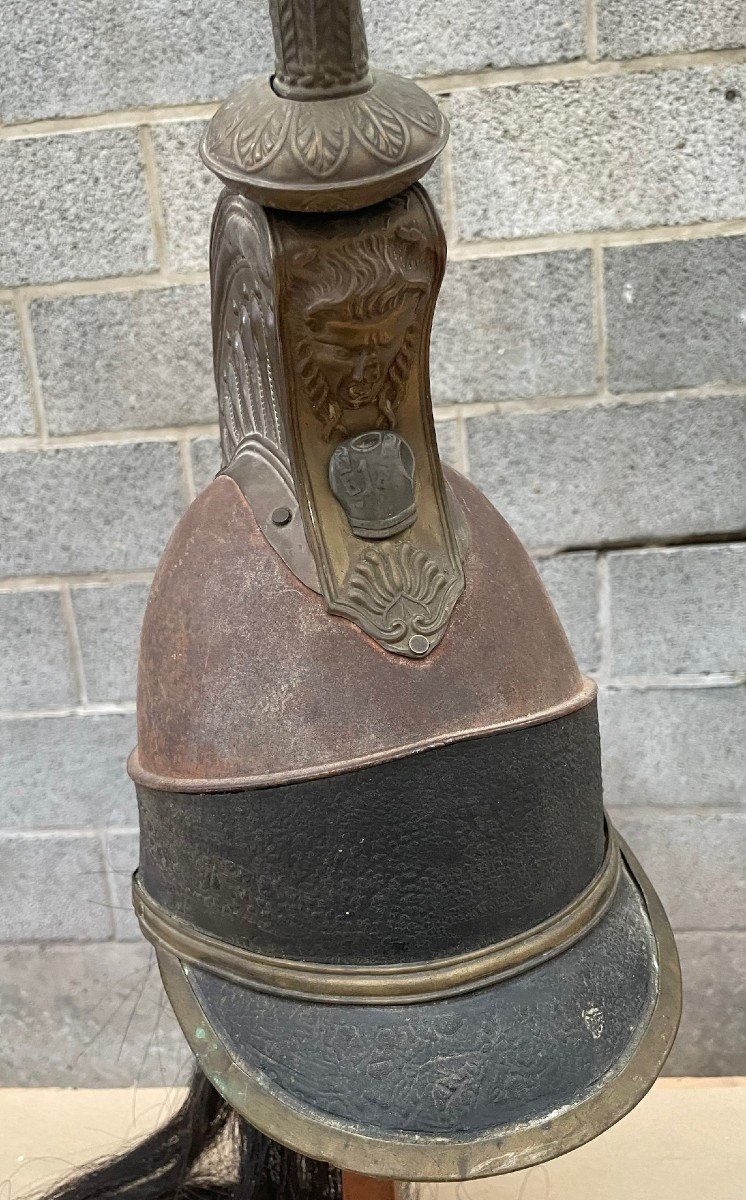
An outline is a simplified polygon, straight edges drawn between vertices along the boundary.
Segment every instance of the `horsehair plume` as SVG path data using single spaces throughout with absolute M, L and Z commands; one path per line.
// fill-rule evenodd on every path
M 38 1192 L 29 1200 L 342 1200 L 341 1173 L 329 1164 L 312 1161 L 265 1136 L 238 1115 L 197 1068 L 182 1107 L 162 1127 L 133 1148 L 64 1179 L 49 1192 Z

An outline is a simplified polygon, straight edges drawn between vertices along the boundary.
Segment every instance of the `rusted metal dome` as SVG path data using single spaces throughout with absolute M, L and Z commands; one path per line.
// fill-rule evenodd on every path
M 328 775 L 470 737 L 533 725 L 570 713 L 592 701 L 596 685 L 581 676 L 560 623 L 531 560 L 510 528 L 478 490 L 454 472 L 447 472 L 457 502 L 463 510 L 469 543 L 467 586 L 453 613 L 449 635 L 430 656 L 416 663 L 392 655 L 344 618 L 328 616 L 322 598 L 299 580 L 266 541 L 239 486 L 228 476 L 218 477 L 192 505 L 173 534 L 156 573 L 143 625 L 138 682 L 138 747 L 130 765 L 134 778 L 152 787 L 185 790 L 264 786 Z

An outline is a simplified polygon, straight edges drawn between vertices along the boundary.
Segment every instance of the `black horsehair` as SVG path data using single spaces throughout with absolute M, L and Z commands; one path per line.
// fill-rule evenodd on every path
M 265 1136 L 236 1113 L 198 1068 L 182 1105 L 163 1126 L 129 1149 L 69 1176 L 47 1192 L 37 1193 L 36 1200 L 342 1200 L 341 1173 L 329 1165 L 300 1155 Z

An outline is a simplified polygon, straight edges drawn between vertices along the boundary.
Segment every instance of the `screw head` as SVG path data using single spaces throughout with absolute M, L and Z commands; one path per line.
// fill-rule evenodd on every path
M 272 512 L 271 517 L 272 523 L 278 527 L 284 527 L 292 520 L 292 512 L 287 506 L 279 506 Z
M 427 653 L 430 647 L 429 639 L 421 634 L 415 634 L 409 639 L 408 646 L 413 655 L 421 656 Z

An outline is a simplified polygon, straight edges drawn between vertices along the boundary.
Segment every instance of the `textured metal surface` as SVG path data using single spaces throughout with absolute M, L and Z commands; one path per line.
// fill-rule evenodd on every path
M 389 73 L 368 70 L 367 48 L 359 0 L 270 0 L 277 68 L 272 79 L 255 79 L 244 85 L 216 112 L 204 136 L 201 151 L 206 165 L 225 183 L 238 184 L 247 195 L 262 204 L 296 210 L 332 211 L 369 206 L 404 189 L 425 173 L 447 140 L 449 126 L 432 98 L 413 83 Z
M 355 621 L 390 651 L 420 657 L 437 646 L 464 585 L 461 545 L 443 481 L 431 412 L 428 373 L 428 343 L 433 310 L 445 260 L 445 238 L 423 189 L 414 189 L 368 212 L 332 218 L 303 218 L 264 212 L 245 198 L 224 191 L 213 222 L 211 253 L 214 352 L 224 469 L 239 481 L 268 540 L 302 581 L 320 590 L 330 611 Z M 270 499 L 300 513 L 310 553 L 303 552 L 299 524 L 281 537 L 266 516 Z M 256 471 L 246 470 L 249 452 L 258 460 Z M 277 492 L 288 486 L 298 503 Z
M 227 191 L 222 193 L 215 211 L 211 230 L 210 265 L 212 300 L 213 359 L 217 391 L 223 467 L 229 465 L 237 451 L 247 439 L 258 438 L 274 450 L 279 460 L 289 468 L 288 449 L 281 402 L 281 355 L 275 317 L 274 276 L 270 235 L 266 218 L 262 211 L 242 197 Z
M 320 594 L 321 588 L 315 563 L 306 538 L 291 472 L 271 447 L 256 436 L 245 439 L 223 473 L 235 482 L 249 502 L 256 522 L 269 543 L 296 577 L 309 588 Z
M 367 42 L 359 0 L 283 0 L 268 0 L 275 44 L 276 64 L 272 85 L 277 94 L 293 99 L 328 99 L 339 95 L 360 93 L 369 87 Z
M 191 505 L 171 538 L 156 573 L 143 625 L 138 680 L 138 749 L 129 762 L 134 780 L 155 788 L 190 791 L 262 786 L 333 773 L 497 729 L 532 725 L 581 707 L 595 695 L 595 686 L 581 677 L 561 626 L 531 560 L 507 525 L 478 491 L 451 471 L 447 474 L 466 518 L 470 539 L 466 589 L 453 614 L 448 636 L 432 654 L 418 662 L 389 655 L 350 622 L 329 617 L 321 599 L 300 583 L 268 545 L 236 483 L 222 476 Z
M 652 1085 L 672 1044 L 680 1014 L 680 975 L 673 937 L 657 897 L 633 856 L 623 847 L 627 867 L 615 906 L 583 941 L 538 970 L 461 998 L 419 1006 L 358 1008 L 296 1003 L 230 984 L 195 968 L 182 968 L 170 954 L 158 955 L 164 981 L 194 1052 L 221 1092 L 260 1128 L 294 1148 L 327 1159 L 344 1168 L 402 1179 L 466 1179 L 519 1169 L 566 1152 L 591 1139 L 629 1111 Z

